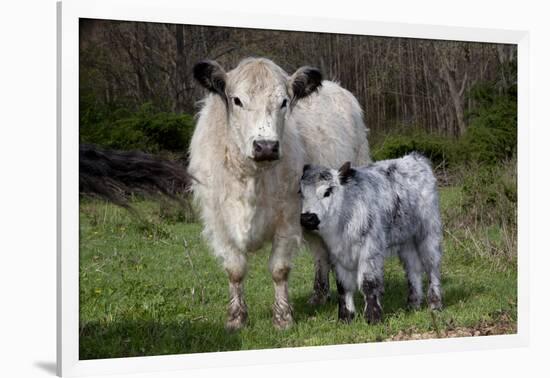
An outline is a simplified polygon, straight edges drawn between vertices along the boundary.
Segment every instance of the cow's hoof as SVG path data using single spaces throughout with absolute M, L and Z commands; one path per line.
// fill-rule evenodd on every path
M 239 330 L 244 327 L 247 323 L 248 319 L 248 315 L 246 311 L 241 311 L 230 314 L 229 313 L 225 326 L 226 330 L 230 332 L 234 332 Z
M 229 332 L 235 332 L 241 329 L 246 325 L 247 321 L 247 319 L 239 318 L 235 318 L 233 319 L 228 319 L 225 325 L 225 329 Z
M 289 306 L 283 309 L 275 305 L 273 309 L 273 323 L 274 327 L 280 330 L 285 330 L 291 327 L 293 323 L 292 308 Z
M 314 292 L 308 301 L 308 304 L 312 306 L 320 306 L 326 304 L 330 297 L 328 293 L 322 293 Z
M 273 324 L 276 329 L 281 330 L 286 330 L 290 328 L 293 324 L 293 320 L 292 316 L 291 316 L 283 318 L 277 317 L 273 317 Z

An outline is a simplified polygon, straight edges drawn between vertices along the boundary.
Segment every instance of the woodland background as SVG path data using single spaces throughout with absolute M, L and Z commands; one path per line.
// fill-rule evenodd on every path
M 468 133 L 471 126 L 478 129 L 469 132 L 493 145 L 489 149 L 500 151 L 475 151 L 485 160 L 496 160 L 512 155 L 516 140 L 514 118 L 516 113 L 517 53 L 515 45 L 445 41 L 248 29 L 82 19 L 80 25 L 80 128 L 82 141 L 120 149 L 140 149 L 153 152 L 166 151 L 182 152 L 186 150 L 193 127 L 193 115 L 197 109 L 195 104 L 206 93 L 192 78 L 192 66 L 202 59 L 216 59 L 229 71 L 243 58 L 249 56 L 266 56 L 291 73 L 304 64 L 319 67 L 325 78 L 338 81 L 357 97 L 365 112 L 365 123 L 375 137 L 396 129 L 409 132 L 413 130 L 457 139 Z M 499 119 L 494 122 L 485 119 L 488 113 Z M 486 135 L 488 126 L 492 135 Z

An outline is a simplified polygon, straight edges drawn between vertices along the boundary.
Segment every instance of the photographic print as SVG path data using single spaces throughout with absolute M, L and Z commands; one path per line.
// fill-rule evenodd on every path
M 415 340 L 517 334 L 517 45 L 506 44 L 279 30 L 80 18 L 79 25 L 79 360 Z

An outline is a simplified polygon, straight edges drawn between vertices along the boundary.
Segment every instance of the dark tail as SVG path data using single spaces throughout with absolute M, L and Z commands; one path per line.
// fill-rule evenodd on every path
M 79 152 L 79 188 L 81 194 L 99 197 L 124 207 L 128 207 L 128 194 L 139 193 L 149 195 L 164 195 L 181 202 L 181 195 L 189 188 L 192 177 L 186 172 L 185 163 L 158 157 L 154 155 L 137 151 L 129 152 L 103 149 L 95 145 L 81 144 Z

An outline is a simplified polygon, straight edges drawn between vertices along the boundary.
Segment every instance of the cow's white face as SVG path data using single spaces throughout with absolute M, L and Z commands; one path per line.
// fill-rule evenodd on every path
M 229 134 L 240 150 L 245 156 L 256 161 L 271 161 L 280 159 L 284 152 L 283 134 L 286 116 L 289 109 L 290 95 L 287 90 L 286 77 L 273 77 L 265 76 L 265 87 L 257 87 L 254 82 L 238 75 L 235 79 L 230 72 L 228 83 L 228 118 Z
M 194 69 L 195 78 L 206 88 L 222 97 L 226 103 L 228 120 L 228 134 L 232 141 L 238 148 L 243 156 L 252 161 L 262 164 L 267 161 L 277 161 L 283 156 L 285 143 L 283 139 L 285 122 L 296 102 L 312 93 L 321 85 L 322 77 L 318 70 L 308 67 L 303 67 L 290 77 L 277 65 L 266 59 L 255 59 L 251 58 L 243 61 L 233 70 L 227 73 L 216 62 L 208 61 L 198 63 Z

